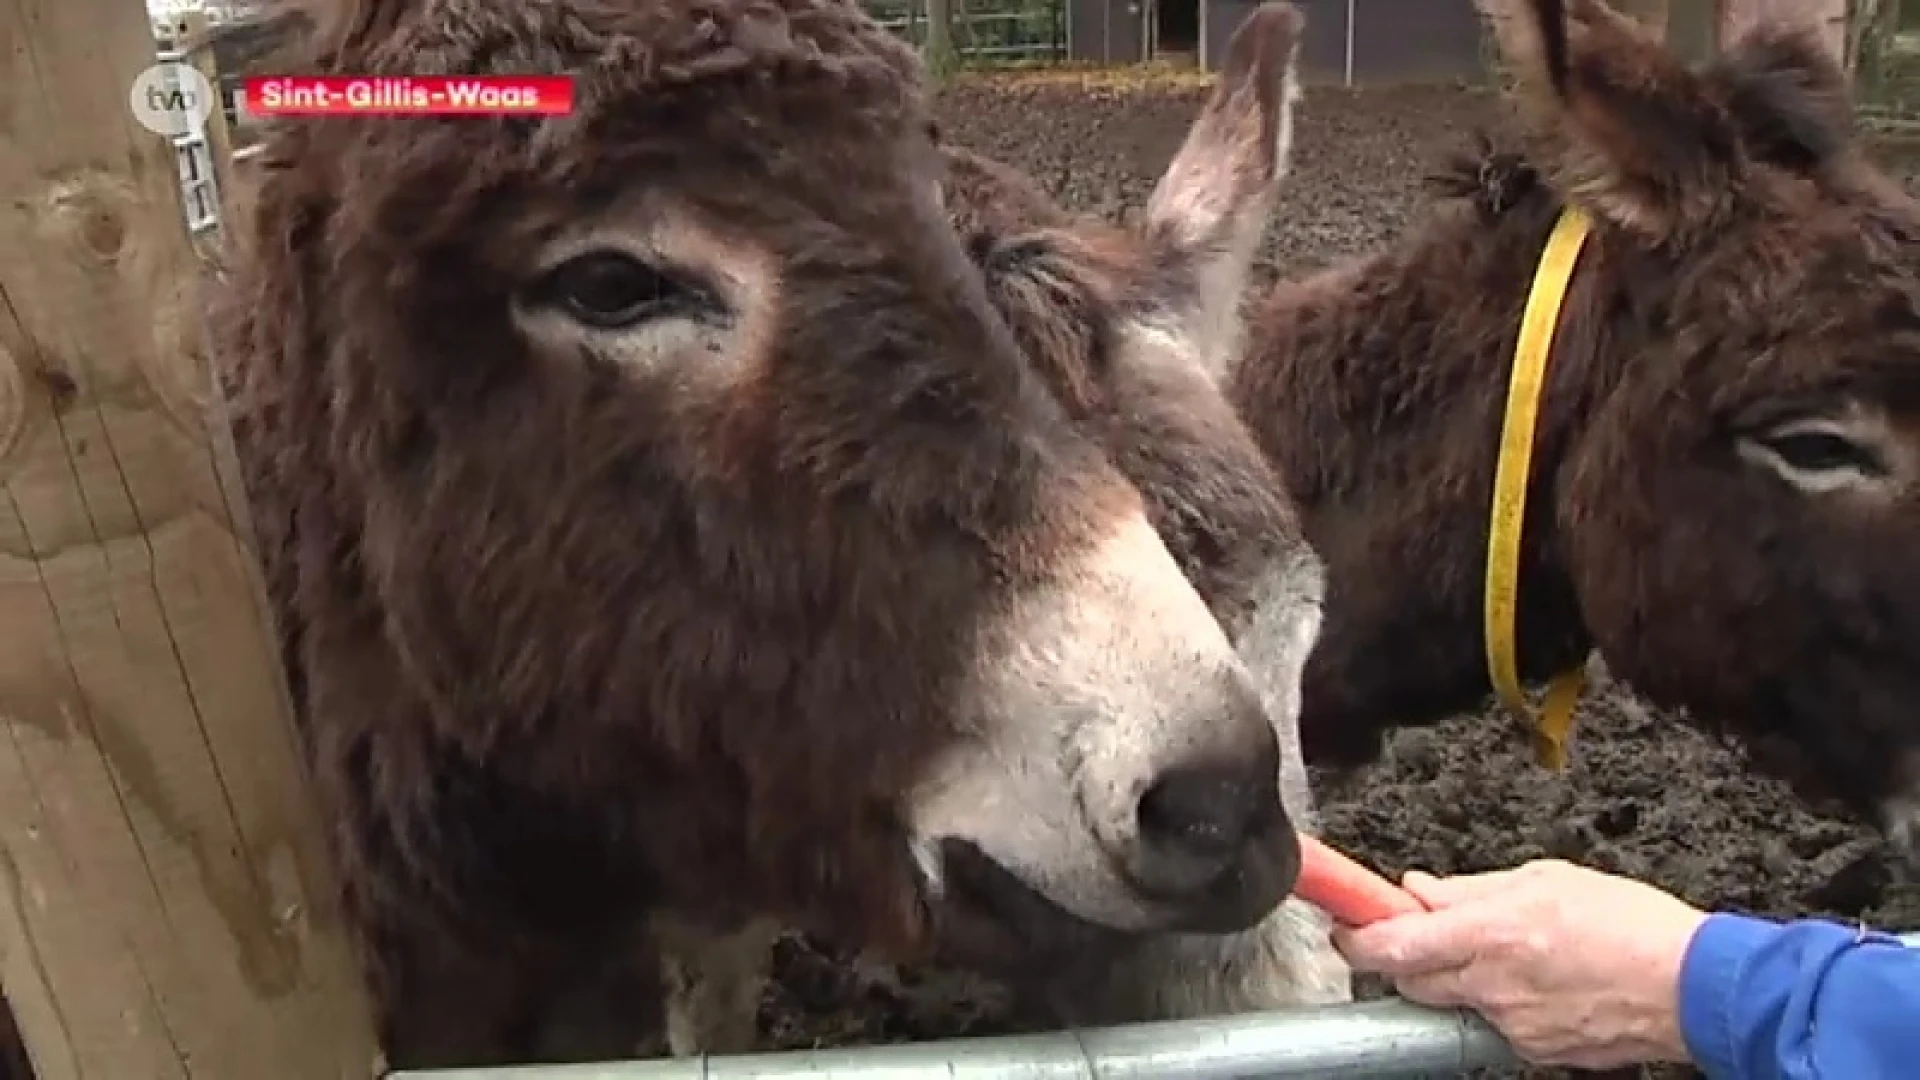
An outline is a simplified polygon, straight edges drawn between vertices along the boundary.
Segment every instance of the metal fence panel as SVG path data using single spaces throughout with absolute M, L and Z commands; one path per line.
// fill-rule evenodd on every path
M 1353 1004 L 1019 1036 L 959 1039 L 874 1047 L 579 1065 L 393 1073 L 387 1080 L 820 1080 L 1210 1080 L 1403 1080 L 1456 1076 L 1473 1069 L 1516 1065 L 1519 1059 L 1495 1031 L 1470 1011 L 1425 1009 L 1395 998 Z M 1920 948 L 1920 932 L 1901 935 L 1906 946 Z
M 1092 1080 L 1408 1080 L 1515 1062 L 1503 1041 L 1481 1021 L 1467 1013 L 1423 1009 L 1394 999 L 1349 1005 L 1023 1036 L 982 1038 L 827 1051 L 809 1051 L 595 1065 L 397 1073 L 390 1080 L 818 1080 Z

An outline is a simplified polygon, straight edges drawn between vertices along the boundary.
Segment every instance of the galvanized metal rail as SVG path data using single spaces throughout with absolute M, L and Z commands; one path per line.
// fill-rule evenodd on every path
M 1348 1005 L 1018 1036 L 948 1040 L 889 1046 L 599 1064 L 395 1073 L 388 1080 L 820 1080 L 1203 1080 L 1400 1080 L 1454 1076 L 1472 1069 L 1518 1064 L 1512 1050 L 1486 1022 L 1465 1011 L 1425 1009 L 1394 998 Z M 1901 935 L 1907 946 L 1920 948 L 1920 933 Z

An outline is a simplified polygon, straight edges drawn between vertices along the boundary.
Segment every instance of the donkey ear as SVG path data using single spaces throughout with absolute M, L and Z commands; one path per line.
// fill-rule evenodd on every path
M 1268 2 L 1249 14 L 1232 35 L 1216 86 L 1150 198 L 1143 223 L 1153 264 L 1161 270 L 1155 322 L 1190 344 L 1212 372 L 1220 370 L 1240 344 L 1239 304 L 1291 153 L 1293 113 L 1300 94 L 1296 62 L 1306 18 L 1290 3 Z
M 1737 126 L 1745 149 L 1755 158 L 1783 168 L 1806 170 L 1818 169 L 1847 150 L 1851 144 L 1853 116 L 1848 81 L 1840 65 L 1810 26 L 1761 26 L 1738 40 L 1708 69 L 1706 77 L 1719 89 Z
M 1633 19 L 1609 8 L 1602 0 L 1476 0 L 1507 69 L 1534 165 L 1564 198 L 1599 217 L 1657 242 L 1712 226 L 1732 199 L 1741 159 L 1738 130 L 1704 82 Z

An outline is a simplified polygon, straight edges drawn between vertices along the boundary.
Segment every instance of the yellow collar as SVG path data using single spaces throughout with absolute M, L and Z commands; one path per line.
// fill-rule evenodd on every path
M 1587 216 L 1570 205 L 1561 214 L 1544 248 L 1525 307 L 1512 366 L 1495 474 L 1486 571 L 1484 628 L 1489 672 L 1498 700 L 1516 717 L 1533 721 L 1536 760 L 1544 767 L 1562 771 L 1566 766 L 1573 725 L 1573 710 L 1584 687 L 1584 665 L 1562 673 L 1551 680 L 1540 716 L 1533 716 L 1520 686 L 1515 641 L 1520 550 L 1527 489 L 1539 402 L 1559 316 L 1574 269 L 1592 224 Z

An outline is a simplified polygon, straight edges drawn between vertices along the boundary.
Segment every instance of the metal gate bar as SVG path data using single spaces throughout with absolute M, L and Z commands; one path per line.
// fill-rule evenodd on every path
M 1032 1035 L 960 1039 L 871 1047 L 581 1065 L 393 1073 L 388 1080 L 821 1080 L 1200 1080 L 1417 1080 L 1424 1077 L 1452 1077 L 1468 1070 L 1519 1064 L 1511 1049 L 1489 1025 L 1467 1010 L 1430 1010 L 1395 998 L 1360 1003 L 1191 1020 L 1149 1023 Z M 1901 935 L 1905 945 L 1920 948 L 1920 933 Z

